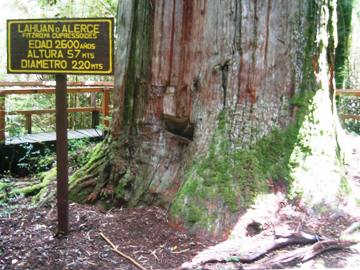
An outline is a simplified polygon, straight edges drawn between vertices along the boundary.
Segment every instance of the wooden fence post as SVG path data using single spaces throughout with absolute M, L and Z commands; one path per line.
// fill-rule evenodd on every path
M 102 112 L 103 114 L 103 122 L 105 127 L 109 127 L 109 120 L 107 119 L 109 115 L 109 108 L 110 96 L 109 89 L 107 88 L 105 88 L 103 92 Z
M 92 128 L 96 129 L 95 128 L 99 125 L 99 111 L 95 110 L 93 110 L 92 113 L 92 122 L 91 120 Z M 91 107 L 93 107 L 95 109 L 97 107 L 96 100 L 96 93 L 91 93 L 90 99 Z
M 32 114 L 30 113 L 26 113 L 28 114 L 25 114 L 26 121 L 25 126 L 28 134 L 31 134 L 32 132 Z
M 5 108 L 5 95 L 0 95 L 0 142 L 5 141 Z

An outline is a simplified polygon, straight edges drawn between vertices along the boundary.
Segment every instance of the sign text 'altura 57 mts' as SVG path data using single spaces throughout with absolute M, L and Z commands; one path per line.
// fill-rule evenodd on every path
M 84 19 L 42 19 L 20 20 L 7 20 L 7 27 L 8 73 L 39 73 L 72 74 L 96 74 L 100 75 L 113 74 L 113 18 L 89 18 Z

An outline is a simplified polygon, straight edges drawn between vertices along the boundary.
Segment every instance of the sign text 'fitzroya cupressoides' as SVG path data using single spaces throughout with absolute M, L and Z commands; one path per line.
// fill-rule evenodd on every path
M 92 19 L 51 19 L 7 20 L 7 27 L 8 73 L 34 73 L 77 74 L 89 74 L 100 75 L 113 74 L 113 18 L 96 18 Z

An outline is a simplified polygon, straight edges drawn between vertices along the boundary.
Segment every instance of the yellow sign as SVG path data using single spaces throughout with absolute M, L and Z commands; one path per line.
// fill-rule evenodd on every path
M 114 23 L 113 18 L 96 18 L 92 19 L 42 19 L 20 20 L 7 20 L 7 47 L 8 73 L 44 73 L 67 74 L 98 74 L 100 75 L 113 74 L 113 35 Z

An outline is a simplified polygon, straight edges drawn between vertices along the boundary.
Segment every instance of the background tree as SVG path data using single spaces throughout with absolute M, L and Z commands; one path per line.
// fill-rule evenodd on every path
M 339 21 L 338 19 L 339 44 L 336 50 L 336 83 L 338 88 L 353 89 L 358 89 L 360 85 L 359 78 L 359 71 L 360 53 L 359 55 L 360 47 L 359 43 L 360 36 L 358 30 L 360 26 L 360 2 L 357 0 L 345 0 L 343 1 L 339 1 L 338 7 Z M 338 105 L 339 113 L 341 114 L 360 115 L 360 97 L 342 96 L 338 98 Z M 345 119 L 343 122 L 344 127 L 348 130 L 360 134 L 360 122 L 354 119 Z
M 153 204 L 171 208 L 171 215 L 194 229 L 220 234 L 234 222 L 243 209 L 251 203 L 256 195 L 272 187 L 285 186 L 294 194 L 300 195 L 312 205 L 332 207 L 339 197 L 341 186 L 346 185 L 342 170 L 342 155 L 338 138 L 338 124 L 334 100 L 334 52 L 336 45 L 336 0 L 284 1 L 212 1 L 120 0 L 117 18 L 117 42 L 113 121 L 110 135 L 97 148 L 88 164 L 72 177 L 70 186 L 74 200 L 133 206 L 141 204 Z

